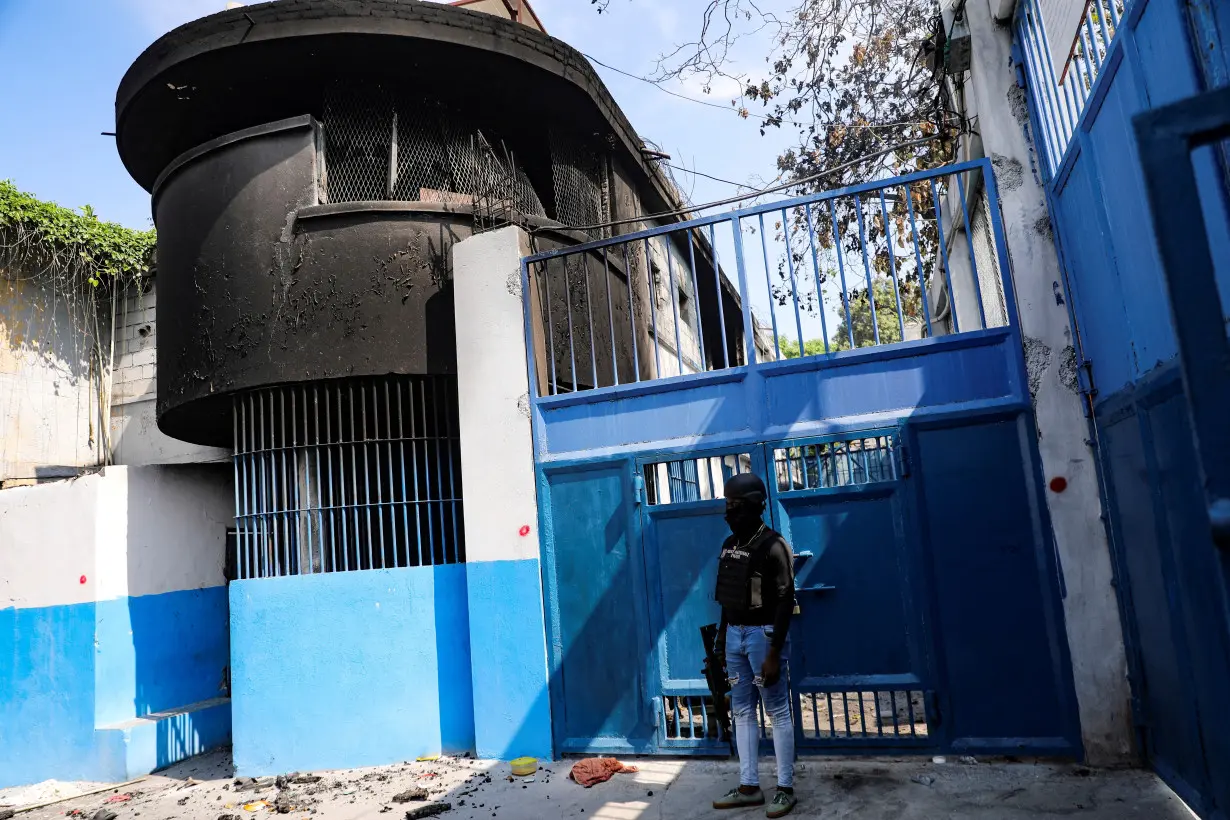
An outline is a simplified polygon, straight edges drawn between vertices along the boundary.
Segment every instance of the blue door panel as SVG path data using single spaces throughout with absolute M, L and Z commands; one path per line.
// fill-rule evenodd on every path
M 1227 603 L 1228 581 L 1224 563 L 1209 538 L 1207 511 L 1197 469 L 1186 400 L 1182 393 L 1177 391 L 1150 410 L 1149 414 L 1160 479 L 1160 488 L 1177 569 L 1178 609 L 1192 644 L 1190 656 L 1200 731 L 1207 768 L 1219 805 L 1230 806 L 1230 630 L 1230 607 Z
M 700 626 L 717 622 L 721 613 L 714 599 L 718 551 L 730 532 L 724 520 L 724 503 L 711 501 L 674 510 L 668 506 L 652 512 L 648 546 L 657 560 L 651 583 L 657 589 L 662 629 L 658 644 L 658 659 L 663 687 L 673 694 L 682 690 L 706 691 L 701 671 L 704 657 L 699 636 Z
M 1135 632 L 1141 669 L 1135 692 L 1145 716 L 1166 716 L 1142 726 L 1152 756 L 1191 789 L 1202 788 L 1204 774 L 1194 702 L 1185 696 L 1191 681 L 1182 673 L 1188 664 L 1178 662 L 1190 652 L 1184 634 L 1177 630 L 1170 616 L 1171 594 L 1167 579 L 1175 573 L 1164 557 L 1160 518 L 1166 514 L 1149 482 L 1149 467 L 1139 418 L 1133 410 L 1110 422 L 1103 420 L 1103 451 L 1113 533 L 1122 555 L 1128 581 L 1128 609 L 1135 614 Z
M 1159 260 L 1150 229 L 1150 216 L 1136 147 L 1131 128 L 1131 117 L 1143 108 L 1141 96 L 1127 76 L 1131 69 L 1126 63 L 1120 65 L 1118 82 L 1112 83 L 1101 108 L 1090 129 L 1088 143 L 1090 154 L 1081 159 L 1096 168 L 1100 208 L 1106 203 L 1115 203 L 1115 207 L 1104 209 L 1110 232 L 1106 251 L 1112 252 L 1118 271 L 1119 284 L 1129 334 L 1128 351 L 1131 358 L 1132 380 L 1174 356 L 1177 349 L 1168 314 L 1168 302 L 1160 270 Z
M 553 640 L 557 644 L 560 684 L 552 704 L 557 741 L 567 748 L 586 748 L 595 738 L 648 739 L 654 730 L 641 696 L 646 652 L 639 626 L 644 623 L 644 598 L 641 589 L 641 553 L 639 539 L 630 537 L 627 465 L 616 462 L 587 469 L 547 472 L 553 569 L 550 593 L 557 603 Z
M 1082 153 L 1063 187 L 1053 195 L 1053 201 L 1057 211 L 1057 223 L 1072 227 L 1061 232 L 1063 254 L 1068 271 L 1080 271 L 1080 277 L 1070 274 L 1069 284 L 1075 291 L 1075 302 L 1081 309 L 1081 339 L 1085 356 L 1094 362 L 1099 390 L 1111 392 L 1129 383 L 1133 377 L 1134 369 L 1130 355 L 1130 338 L 1121 286 L 1110 239 L 1097 215 L 1100 204 L 1090 177 L 1090 168 Z
M 880 491 L 837 495 L 787 495 L 777 500 L 783 531 L 796 552 L 811 551 L 815 556 L 803 564 L 796 582 L 800 611 L 791 629 L 795 637 L 793 667 L 799 686 L 818 685 L 822 679 L 843 678 L 849 680 L 872 675 L 920 676 L 913 662 L 921 653 L 911 650 L 911 642 L 920 636 L 907 619 L 904 588 L 908 582 L 901 554 L 906 548 L 898 526 L 900 511 L 893 486 Z
M 934 603 L 942 669 L 947 691 L 946 730 L 957 748 L 1051 748 L 1057 752 L 1076 753 L 1080 748 L 1061 612 L 1054 597 L 1056 585 L 1049 544 L 1041 542 L 1034 472 L 1024 449 L 1021 418 L 954 427 L 917 431 L 918 464 L 922 467 L 920 503 L 925 521 L 923 531 L 934 580 Z

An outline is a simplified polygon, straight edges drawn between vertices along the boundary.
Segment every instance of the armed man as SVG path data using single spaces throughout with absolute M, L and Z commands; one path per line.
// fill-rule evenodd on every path
M 794 753 L 794 727 L 788 688 L 789 627 L 795 604 L 792 550 L 780 534 L 763 524 L 767 495 L 765 484 L 755 475 L 740 474 L 725 483 L 726 520 L 733 534 L 722 545 L 715 596 L 722 610 L 715 655 L 725 658 L 740 766 L 740 785 L 712 803 L 715 809 L 731 809 L 765 805 L 765 796 L 760 787 L 758 768 L 759 729 L 757 723 L 757 691 L 771 721 L 777 772 L 777 790 L 766 812 L 769 819 L 787 816 L 797 803 L 793 787 Z

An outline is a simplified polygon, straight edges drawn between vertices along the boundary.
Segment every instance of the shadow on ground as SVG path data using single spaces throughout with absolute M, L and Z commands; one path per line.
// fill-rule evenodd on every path
M 636 774 L 618 774 L 610 781 L 585 790 L 566 778 L 572 762 L 544 763 L 532 780 L 511 778 L 507 764 L 451 758 L 340 772 L 323 772 L 290 778 L 281 788 L 273 779 L 235 781 L 228 753 L 221 751 L 181 763 L 128 788 L 133 799 L 113 803 L 114 791 L 73 799 L 23 815 L 31 820 L 71 817 L 93 818 L 100 808 L 110 809 L 122 820 L 257 818 L 277 816 L 339 820 L 386 817 L 398 820 L 429 802 L 449 803 L 453 808 L 439 816 L 448 820 L 582 818 L 589 820 L 685 820 L 717 816 L 708 803 L 738 779 L 734 761 L 662 759 L 625 759 L 640 768 Z M 1070 764 L 989 760 L 974 764 L 936 763 L 928 759 L 825 759 L 801 761 L 796 785 L 801 801 L 795 817 L 921 820 L 970 820 L 986 818 L 1053 818 L 1189 820 L 1194 816 L 1154 774 L 1138 770 L 1094 770 Z M 395 802 L 393 797 L 416 788 L 427 792 L 426 801 Z M 763 817 L 762 808 L 721 814 L 726 818 Z M 761 766 L 764 783 L 772 783 L 771 758 Z

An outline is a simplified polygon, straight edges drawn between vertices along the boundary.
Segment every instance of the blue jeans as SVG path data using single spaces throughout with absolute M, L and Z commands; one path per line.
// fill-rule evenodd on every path
M 764 687 L 761 672 L 762 665 L 770 650 L 772 627 L 729 625 L 726 637 L 726 662 L 731 691 L 731 707 L 740 762 L 740 783 L 745 786 L 759 786 L 758 762 L 760 735 L 757 719 L 757 691 L 772 722 L 772 734 L 777 768 L 778 786 L 793 788 L 795 737 L 788 682 L 789 637 L 781 653 L 781 677 L 772 687 Z

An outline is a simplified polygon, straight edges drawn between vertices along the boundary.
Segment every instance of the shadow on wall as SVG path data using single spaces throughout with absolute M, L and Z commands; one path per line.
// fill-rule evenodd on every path
M 141 754 L 145 760 L 129 764 L 132 771 L 160 767 L 230 742 L 230 704 L 218 701 L 229 697 L 229 623 L 227 593 L 224 575 L 226 531 L 233 517 L 233 475 L 229 464 L 160 467 L 153 470 L 130 469 L 127 499 L 127 554 L 128 614 L 131 637 L 132 666 L 131 715 L 137 719 L 159 714 L 153 725 L 154 736 L 139 743 L 134 734 L 130 755 Z
M 779 395 L 769 408 L 797 408 L 795 419 L 772 418 L 774 430 L 825 418 L 834 385 L 819 387 L 825 378 L 850 386 L 854 372 L 878 388 L 854 404 L 881 403 L 892 410 L 876 415 L 871 408 L 832 420 L 829 427 L 858 431 L 905 423 L 914 474 L 901 485 L 896 515 L 901 548 L 897 567 L 858 567 L 868 531 L 856 524 L 859 500 L 825 501 L 789 514 L 796 534 L 795 551 L 812 550 L 811 583 L 824 582 L 827 571 L 849 573 L 846 604 L 835 591 L 832 605 L 817 596 L 800 601 L 814 616 L 796 620 L 794 629 L 818 628 L 827 607 L 843 621 L 859 609 L 848 604 L 860 584 L 875 585 L 877 576 L 899 572 L 912 669 L 842 669 L 848 674 L 914 673 L 939 695 L 944 720 L 933 738 L 937 747 L 1021 750 L 1080 757 L 1081 744 L 1059 593 L 1061 583 L 1044 501 L 1034 425 L 1026 396 L 959 401 L 964 369 L 925 370 L 925 348 L 906 360 L 851 363 L 845 373 L 805 373 L 813 382 L 803 398 Z M 696 661 L 696 669 L 670 669 L 670 677 L 699 684 L 699 626 L 718 617 L 700 578 L 712 576 L 702 560 L 691 579 L 645 577 L 658 563 L 642 553 L 645 514 L 630 499 L 631 464 L 625 459 L 547 470 L 538 487 L 543 540 L 542 582 L 546 591 L 547 636 L 556 657 L 548 657 L 549 685 L 525 699 L 520 726 L 496 749 L 479 747 L 480 755 L 506 759 L 542 749 L 544 726 L 553 726 L 556 755 L 590 744 L 616 750 L 627 738 L 633 752 L 654 749 L 658 727 L 649 702 L 662 694 L 659 647 L 673 635 L 696 636 L 695 651 L 666 647 L 673 660 Z M 746 412 L 728 397 L 711 402 L 698 436 L 729 433 L 729 414 Z M 824 653 L 825 635 L 794 634 L 794 656 Z M 494 651 L 516 658 L 516 629 L 497 624 Z M 1003 341 L 1003 356 L 1017 356 L 1011 335 Z M 1009 375 L 1008 397 L 1024 389 Z M 869 607 L 862 615 L 873 624 L 880 615 Z M 682 545 L 671 542 L 660 550 L 677 551 Z M 713 561 L 722 542 L 712 539 Z M 651 591 L 671 586 L 670 597 Z M 798 514 L 814 519 L 804 527 Z

